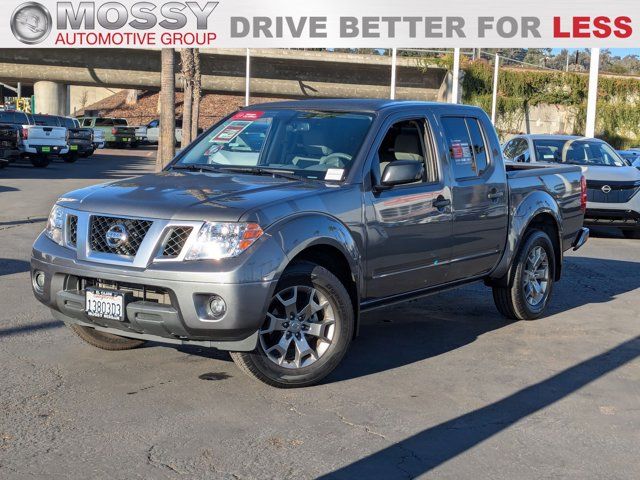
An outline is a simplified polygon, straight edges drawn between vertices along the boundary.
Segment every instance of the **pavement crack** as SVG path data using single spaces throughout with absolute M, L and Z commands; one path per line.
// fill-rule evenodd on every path
M 156 449 L 156 445 L 152 445 L 147 451 L 147 460 L 149 464 L 155 467 L 169 470 L 173 472 L 181 475 L 187 473 L 182 471 L 177 468 L 169 463 L 167 463 L 155 458 L 154 451 Z
M 338 412 L 334 412 L 341 422 L 351 427 L 358 429 L 364 430 L 367 434 L 381 438 L 387 440 L 386 436 L 380 433 L 375 431 L 366 425 L 358 424 L 351 422 Z

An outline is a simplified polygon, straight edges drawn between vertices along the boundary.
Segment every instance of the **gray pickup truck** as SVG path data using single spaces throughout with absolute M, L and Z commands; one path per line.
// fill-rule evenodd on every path
M 497 309 L 509 319 L 534 319 L 542 315 L 562 271 L 564 251 L 582 246 L 590 233 L 583 226 L 587 188 L 579 166 L 504 165 L 498 137 L 485 113 L 478 108 L 431 103 L 366 100 L 313 100 L 257 105 L 230 115 L 189 146 L 162 172 L 82 189 L 64 195 L 53 208 L 47 226 L 33 246 L 31 275 L 34 294 L 86 342 L 109 351 L 136 348 L 147 340 L 211 347 L 230 351 L 238 366 L 253 377 L 276 387 L 306 386 L 320 381 L 338 365 L 357 333 L 362 312 L 479 280 L 492 288 Z

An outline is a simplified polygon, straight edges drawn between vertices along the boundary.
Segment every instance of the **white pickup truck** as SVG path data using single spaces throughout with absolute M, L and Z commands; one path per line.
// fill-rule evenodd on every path
M 0 123 L 14 125 L 18 126 L 22 128 L 20 148 L 20 156 L 23 158 L 28 158 L 35 167 L 43 168 L 48 166 L 52 156 L 59 156 L 67 154 L 69 150 L 68 143 L 68 133 L 67 128 L 56 126 L 37 125 L 33 115 L 19 111 L 2 111 L 0 114 Z

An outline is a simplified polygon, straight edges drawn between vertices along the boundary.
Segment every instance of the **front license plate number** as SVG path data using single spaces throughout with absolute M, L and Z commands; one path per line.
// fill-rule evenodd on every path
M 95 289 L 86 289 L 85 310 L 87 314 L 92 317 L 121 321 L 125 321 L 125 297 L 124 293 L 109 290 Z
M 49 153 L 51 150 L 51 148 L 49 147 L 42 147 L 41 151 L 45 153 Z
M 77 151 L 78 149 L 78 145 L 71 145 L 70 148 L 73 151 Z

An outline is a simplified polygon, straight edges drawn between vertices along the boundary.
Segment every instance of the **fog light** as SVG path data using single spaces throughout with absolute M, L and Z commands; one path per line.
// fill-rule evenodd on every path
M 40 293 L 42 293 L 44 290 L 45 285 L 46 277 L 45 273 L 41 271 L 35 271 L 33 277 L 33 283 L 34 289 Z
M 210 297 L 208 307 L 209 305 L 209 313 L 211 317 L 217 320 L 221 318 L 225 315 L 227 308 L 225 301 L 218 295 L 213 295 L 215 296 Z

